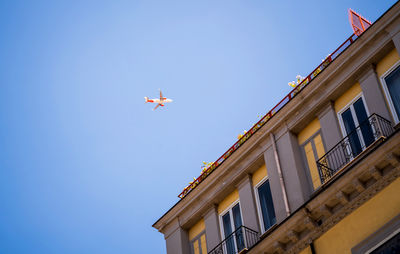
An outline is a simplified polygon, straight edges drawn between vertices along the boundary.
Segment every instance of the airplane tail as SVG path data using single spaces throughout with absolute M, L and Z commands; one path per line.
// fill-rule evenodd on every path
M 149 102 L 149 98 L 148 97 L 144 97 L 145 101 L 145 103 Z

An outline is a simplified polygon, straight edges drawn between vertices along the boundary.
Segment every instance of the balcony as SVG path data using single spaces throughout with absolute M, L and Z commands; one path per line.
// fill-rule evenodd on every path
M 241 226 L 237 229 L 227 237 L 218 245 L 207 254 L 239 254 L 244 253 L 258 242 L 260 238 L 258 232 L 244 226 Z
M 361 157 L 367 149 L 372 149 L 372 147 L 378 143 L 385 141 L 394 131 L 391 122 L 376 114 L 372 114 L 368 119 L 363 122 L 351 132 L 336 145 L 317 161 L 317 165 L 321 181 L 321 185 L 325 183 L 348 164 Z

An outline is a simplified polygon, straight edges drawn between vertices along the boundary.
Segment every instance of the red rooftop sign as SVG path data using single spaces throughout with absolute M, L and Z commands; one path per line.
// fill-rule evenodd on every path
M 349 20 L 353 30 L 356 35 L 359 36 L 371 25 L 371 22 L 367 20 L 363 17 L 351 9 L 349 9 Z

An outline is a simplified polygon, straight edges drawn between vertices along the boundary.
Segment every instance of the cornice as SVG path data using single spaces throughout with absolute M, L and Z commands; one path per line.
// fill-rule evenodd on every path
M 336 92 L 347 89 L 355 79 L 362 69 L 371 64 L 371 59 L 373 59 L 383 51 L 385 47 L 394 47 L 391 40 L 393 33 L 387 32 L 393 30 L 395 22 L 400 22 L 398 18 L 400 5 L 398 3 L 392 10 L 383 16 L 360 37 L 310 83 L 293 99 L 251 137 L 220 166 L 182 200 L 181 200 L 157 221 L 153 226 L 161 231 L 163 227 L 169 223 L 178 216 L 180 217 L 183 225 L 187 224 L 191 217 L 200 217 L 204 212 L 204 207 L 208 207 L 218 201 L 218 197 L 228 189 L 231 184 L 237 184 L 239 177 L 248 174 L 244 171 L 252 165 L 257 159 L 268 147 L 269 133 L 280 133 L 281 128 L 283 127 L 294 132 L 306 124 L 306 119 L 317 116 L 318 112 L 323 111 L 324 105 L 335 97 Z M 221 182 L 225 182 L 224 186 L 219 186 Z

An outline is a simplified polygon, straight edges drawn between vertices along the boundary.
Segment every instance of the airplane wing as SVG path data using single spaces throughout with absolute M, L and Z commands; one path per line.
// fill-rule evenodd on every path
M 163 98 L 162 91 L 160 89 L 160 100 L 164 99 Z
M 161 104 L 157 104 L 155 108 L 154 107 L 153 111 L 157 109 L 160 105 Z

